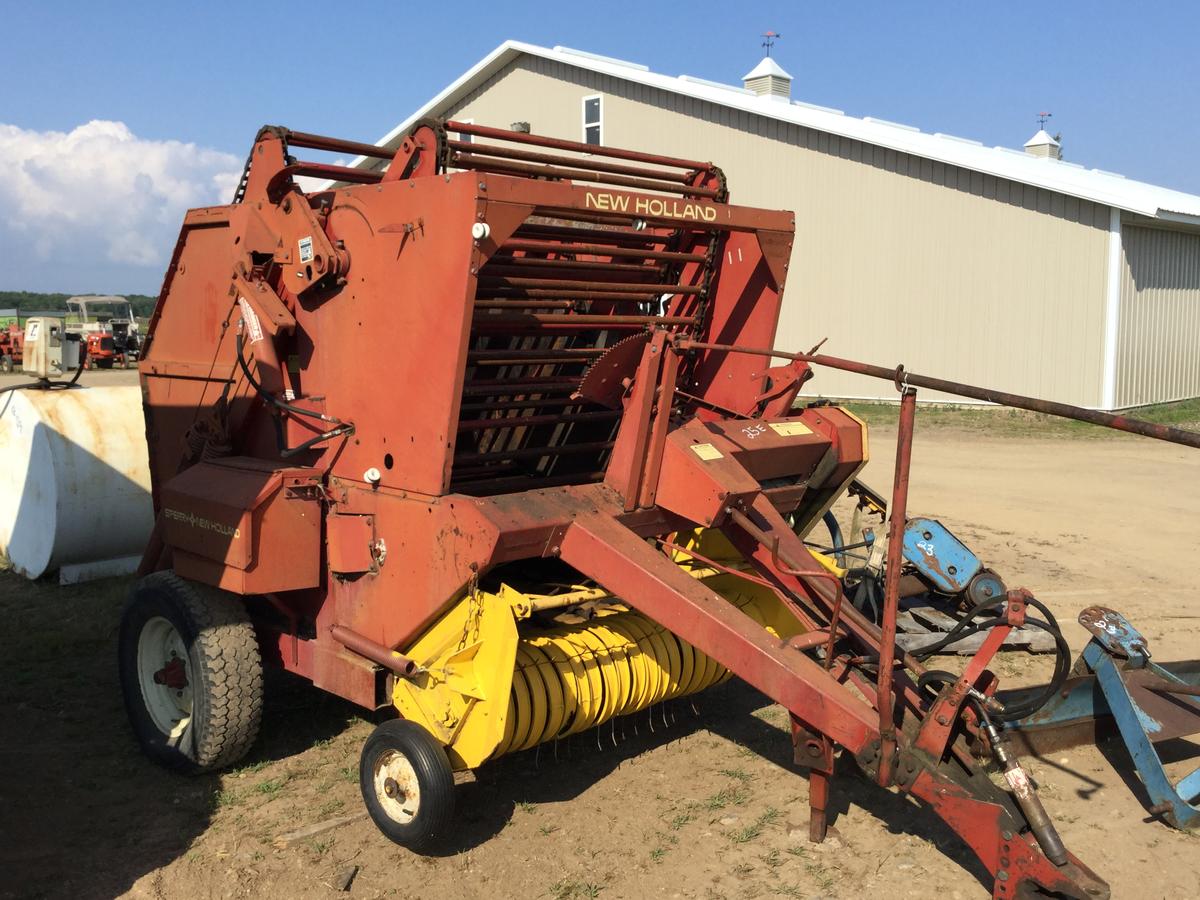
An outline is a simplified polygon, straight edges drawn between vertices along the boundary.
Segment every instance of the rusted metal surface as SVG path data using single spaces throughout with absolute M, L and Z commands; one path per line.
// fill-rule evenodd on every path
M 1084 408 L 907 372 L 901 365 L 892 369 L 820 354 L 793 353 L 771 349 L 691 341 L 680 343 L 682 349 L 735 353 L 791 359 L 904 384 L 917 388 L 929 389 L 972 399 L 1083 422 L 1200 449 L 1200 434 L 1169 426 Z
M 370 708 L 380 700 L 379 666 L 409 678 L 414 664 L 401 652 L 484 577 L 498 577 L 509 564 L 556 558 L 782 703 L 794 717 L 797 752 L 811 771 L 810 834 L 824 836 L 835 744 L 854 754 L 872 778 L 910 792 L 949 822 L 997 877 L 996 896 L 1016 896 L 1034 883 L 1078 898 L 1099 884 L 1072 859 L 1059 869 L 1020 834 L 1029 823 L 1014 802 L 979 773 L 960 737 L 961 702 L 942 707 L 948 719 L 916 743 L 931 706 L 915 685 L 924 667 L 894 645 L 900 561 L 892 558 L 882 629 L 845 601 L 842 584 L 819 564 L 780 510 L 806 528 L 850 485 L 868 456 L 863 424 L 838 408 L 791 409 L 800 384 L 830 357 L 772 351 L 794 231 L 794 215 L 730 205 L 722 172 L 708 163 L 526 135 L 464 123 L 428 122 L 403 139 L 385 174 L 293 160 L 291 146 L 388 159 L 382 148 L 278 129 L 261 132 L 234 206 L 189 214 L 156 310 L 142 372 L 162 540 L 148 566 L 189 565 L 191 577 L 248 592 L 256 576 L 303 569 L 303 582 L 272 587 L 273 609 L 286 624 L 262 616 L 264 654 L 322 687 Z M 305 432 L 297 469 L 279 490 L 280 515 L 253 516 L 257 495 L 242 504 L 256 546 L 202 525 L 194 536 L 165 514 L 171 479 L 200 482 L 216 471 L 209 495 L 229 498 L 234 479 L 215 455 L 258 460 L 273 473 Z M 716 569 L 750 580 L 774 605 L 775 635 L 666 555 L 699 528 L 712 529 L 742 557 L 709 559 Z M 905 389 L 892 522 L 903 522 L 912 430 L 913 392 Z M 294 183 L 303 172 L 340 180 L 333 190 L 305 196 Z M 989 688 L 986 657 L 968 667 L 969 690 Z M 296 533 L 311 542 L 304 565 L 297 564 Z M 770 369 L 757 358 L 774 354 L 797 362 Z M 936 386 L 909 375 L 907 387 Z
M 898 430 L 893 493 L 889 508 L 889 538 L 885 576 L 884 606 L 881 627 L 877 704 L 881 739 L 881 759 L 878 771 L 878 782 L 884 787 L 891 783 L 893 757 L 896 745 L 895 730 L 895 700 L 892 689 L 896 640 L 896 622 L 899 606 L 899 585 L 902 557 L 915 418 L 916 392 L 905 388 L 902 394 Z
M 377 643 L 342 626 L 336 625 L 330 628 L 330 635 L 339 643 L 348 649 L 394 672 L 402 677 L 409 678 L 418 673 L 418 668 L 415 662 L 402 654 Z

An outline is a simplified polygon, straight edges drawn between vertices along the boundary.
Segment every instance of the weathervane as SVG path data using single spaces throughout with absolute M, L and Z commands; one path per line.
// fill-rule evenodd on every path
M 766 54 L 769 58 L 773 45 L 782 35 L 773 31 L 767 31 L 761 35 L 764 39 L 761 45 L 766 49 Z
M 1039 112 L 1037 116 L 1040 128 L 1044 130 L 1044 126 L 1047 120 L 1052 117 L 1052 112 L 1043 111 Z

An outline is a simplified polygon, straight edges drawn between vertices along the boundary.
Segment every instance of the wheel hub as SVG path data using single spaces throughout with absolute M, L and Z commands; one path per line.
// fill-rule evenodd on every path
M 403 824 L 409 823 L 416 817 L 420 803 L 420 790 L 415 769 L 409 759 L 398 751 L 390 750 L 378 755 L 373 767 L 373 781 L 379 805 L 389 818 Z
M 192 693 L 188 652 L 181 635 L 172 623 L 166 618 L 155 616 L 144 624 L 138 638 L 137 653 L 137 675 L 146 711 L 155 726 L 172 740 L 179 738 L 190 724 L 192 715 Z
M 188 686 L 187 673 L 181 658 L 174 657 L 155 673 L 153 679 L 155 683 L 178 691 L 182 690 Z

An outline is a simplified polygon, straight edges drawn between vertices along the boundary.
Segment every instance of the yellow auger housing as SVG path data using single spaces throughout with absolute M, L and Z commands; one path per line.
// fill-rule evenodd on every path
M 454 769 L 472 768 L 489 759 L 576 734 L 667 701 L 699 692 L 730 677 L 727 669 L 595 584 L 547 585 L 541 594 L 502 583 L 494 592 L 473 586 L 405 652 L 422 669 L 414 679 L 396 681 L 392 699 L 403 718 L 418 722 L 445 745 Z M 670 554 L 675 563 L 782 639 L 797 633 L 796 619 L 787 613 L 773 590 L 738 572 L 745 564 L 719 532 L 705 530 L 680 541 L 681 547 L 697 549 L 704 562 L 682 550 Z

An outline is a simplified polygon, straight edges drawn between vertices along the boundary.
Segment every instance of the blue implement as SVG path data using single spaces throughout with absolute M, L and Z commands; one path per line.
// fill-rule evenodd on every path
M 1079 620 L 1093 635 L 1062 692 L 1041 710 L 1009 726 L 1018 742 L 1038 753 L 1061 749 L 1091 740 L 1104 719 L 1110 717 L 1129 752 L 1150 801 L 1149 811 L 1179 829 L 1200 828 L 1200 768 L 1173 783 L 1155 746 L 1163 741 L 1200 733 L 1200 665 L 1195 662 L 1161 665 L 1153 662 L 1146 640 L 1122 614 L 1102 607 L 1089 607 L 1080 614 Z

